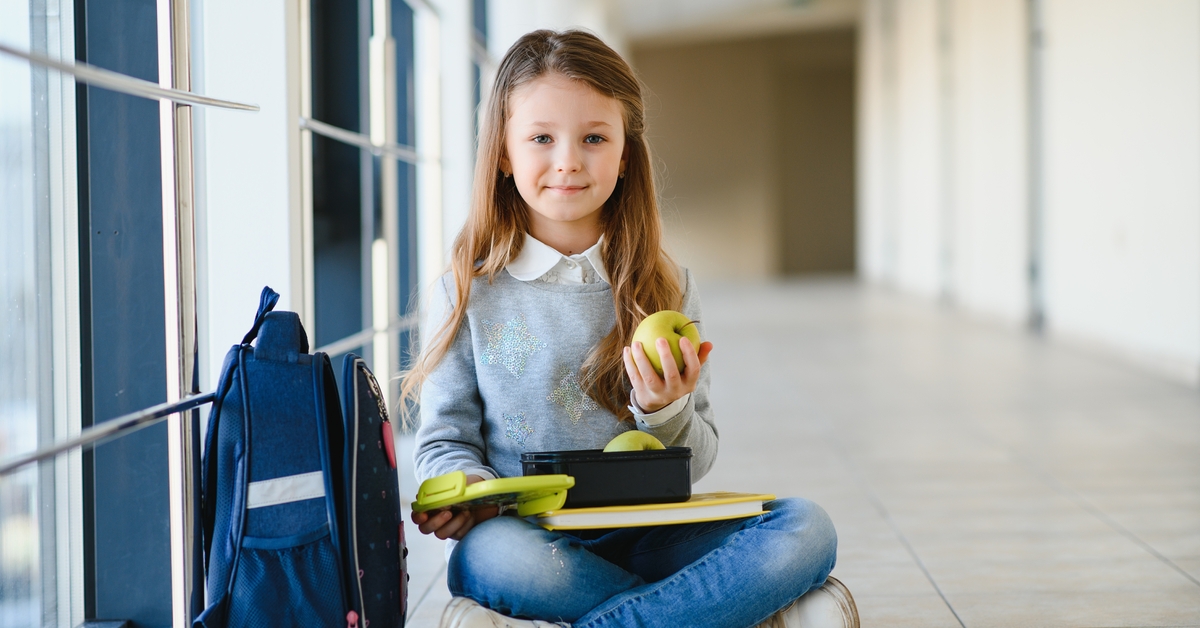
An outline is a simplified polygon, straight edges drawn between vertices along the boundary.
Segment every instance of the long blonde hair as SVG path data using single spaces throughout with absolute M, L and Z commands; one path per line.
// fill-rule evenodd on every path
M 622 349 L 629 344 L 636 326 L 646 315 L 664 309 L 679 309 L 682 299 L 679 269 L 661 248 L 662 229 L 645 130 L 645 111 L 640 83 L 625 60 L 595 36 L 587 32 L 538 30 L 523 36 L 508 50 L 498 69 L 480 133 L 471 206 L 466 223 L 453 244 L 451 266 L 454 282 L 452 312 L 421 352 L 412 368 L 404 375 L 400 408 L 409 410 L 421 387 L 447 352 L 465 315 L 473 278 L 487 276 L 490 283 L 520 252 L 529 223 L 528 210 L 514 183 L 499 170 L 505 156 L 506 123 L 510 115 L 509 98 L 516 88 L 553 73 L 584 84 L 622 104 L 627 155 L 624 175 L 601 211 L 601 226 L 605 235 L 602 258 L 612 286 L 616 322 L 611 332 L 594 347 L 581 368 L 580 384 L 589 397 L 622 420 L 633 420 L 627 408 L 629 386 L 623 366 Z

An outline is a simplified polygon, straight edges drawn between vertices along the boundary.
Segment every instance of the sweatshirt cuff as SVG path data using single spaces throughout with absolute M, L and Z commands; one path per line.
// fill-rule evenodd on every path
M 630 392 L 630 404 L 628 407 L 638 422 L 650 427 L 656 426 L 662 424 L 678 415 L 686 405 L 690 398 L 690 393 L 687 394 L 664 407 L 654 412 L 646 413 L 637 403 L 632 389 Z
M 493 480 L 498 478 L 490 469 L 480 468 L 475 468 L 473 469 L 463 469 L 463 471 L 467 476 L 476 475 L 480 477 L 484 480 Z

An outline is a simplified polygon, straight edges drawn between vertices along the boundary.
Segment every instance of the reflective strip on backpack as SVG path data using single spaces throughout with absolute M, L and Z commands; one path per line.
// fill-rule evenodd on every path
M 316 498 L 325 496 L 325 485 L 322 471 L 307 473 L 248 483 L 247 509 L 276 505 Z

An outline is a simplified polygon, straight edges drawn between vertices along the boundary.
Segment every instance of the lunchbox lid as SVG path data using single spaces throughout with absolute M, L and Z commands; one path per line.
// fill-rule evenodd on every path
M 527 452 L 521 454 L 520 459 L 522 463 L 565 463 L 588 462 L 633 461 L 688 459 L 692 457 L 691 447 L 668 447 L 661 450 L 648 450 L 609 452 L 605 452 L 601 449 Z

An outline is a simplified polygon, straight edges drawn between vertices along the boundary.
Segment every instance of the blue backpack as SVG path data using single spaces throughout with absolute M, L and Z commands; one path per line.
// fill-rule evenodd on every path
M 252 330 L 226 355 L 210 417 L 203 462 L 201 512 L 208 604 L 193 626 L 206 628 L 292 626 L 403 627 L 407 593 L 406 553 L 393 439 L 385 401 L 376 381 L 362 359 L 348 354 L 343 365 L 344 405 L 340 400 L 330 361 L 325 353 L 310 354 L 306 335 L 296 313 L 272 311 L 280 295 L 264 287 Z

